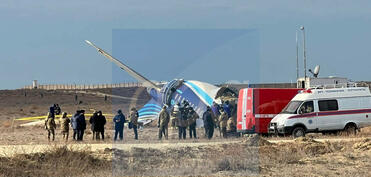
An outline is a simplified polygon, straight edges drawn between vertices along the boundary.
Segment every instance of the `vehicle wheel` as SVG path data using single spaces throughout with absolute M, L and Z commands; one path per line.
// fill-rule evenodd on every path
M 294 128 L 294 129 L 292 133 L 292 136 L 295 138 L 300 137 L 304 137 L 305 135 L 305 129 L 302 127 L 298 127 Z
M 356 135 L 357 129 L 357 127 L 353 124 L 347 124 L 345 128 L 344 129 L 344 134 L 348 136 L 352 135 Z

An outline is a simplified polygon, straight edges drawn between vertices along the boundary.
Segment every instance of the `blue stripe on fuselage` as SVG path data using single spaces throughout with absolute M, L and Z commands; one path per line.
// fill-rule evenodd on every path
M 161 111 L 161 109 L 160 109 L 156 107 L 157 108 L 153 107 L 144 107 L 138 111 L 139 113 L 150 110 L 159 111 Z
M 184 93 L 180 90 L 178 89 L 177 89 L 176 91 L 180 94 Z
M 203 90 L 195 84 L 188 81 L 185 81 L 185 83 L 190 85 L 192 89 L 194 89 L 197 94 L 205 100 L 208 105 L 212 105 L 213 101 L 213 99 Z
M 161 106 L 160 106 L 156 104 L 147 104 L 143 106 L 146 107 L 153 107 L 151 106 L 156 107 L 160 109 L 161 109 Z
M 139 113 L 139 117 L 146 115 L 155 115 L 153 116 L 158 115 L 158 112 L 141 112 L 143 113 Z
M 199 96 L 190 88 L 186 85 L 185 86 L 184 84 L 177 89 L 183 93 L 181 94 L 180 94 L 177 92 L 172 95 L 172 101 L 173 99 L 175 103 L 180 103 L 183 101 L 181 100 L 186 100 L 190 105 L 194 105 L 192 106 L 198 114 L 199 116 L 203 116 L 202 115 L 206 110 L 207 105 L 202 101 L 201 100 Z

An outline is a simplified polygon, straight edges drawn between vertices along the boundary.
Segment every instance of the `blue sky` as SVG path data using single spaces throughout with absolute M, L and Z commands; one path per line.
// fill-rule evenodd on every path
M 369 72 L 371 65 L 370 55 L 371 27 L 371 2 L 364 0 L 353 1 L 341 0 L 282 0 L 278 1 L 250 0 L 210 0 L 200 1 L 196 0 L 178 1 L 167 0 L 149 1 L 116 1 L 80 0 L 52 1 L 2 0 L 0 4 L 0 19 L 1 23 L 0 34 L 0 89 L 20 88 L 36 79 L 41 83 L 92 84 L 131 80 L 123 73 L 122 78 L 116 77 L 122 72 L 116 72 L 110 63 L 83 42 L 87 38 L 108 51 L 118 55 L 117 57 L 128 63 L 152 80 L 168 80 L 171 76 L 206 81 L 214 83 L 229 80 L 264 82 L 289 82 L 295 80 L 295 31 L 302 25 L 306 27 L 308 68 L 312 68 L 317 64 L 321 64 L 321 76 L 335 75 L 347 77 L 354 80 L 371 80 Z M 172 70 L 163 70 L 171 74 L 158 74 L 157 70 L 149 72 L 148 65 L 142 65 L 144 59 L 150 61 L 154 59 L 139 58 L 156 52 L 160 56 L 168 56 L 153 49 L 163 49 L 171 43 L 170 36 L 162 34 L 164 42 L 136 57 L 134 52 L 128 52 L 128 55 L 115 48 L 115 44 L 122 44 L 125 48 L 125 39 L 115 43 L 114 36 L 125 36 L 124 31 L 133 28 L 136 32 L 145 29 L 148 36 L 155 29 L 168 30 L 173 29 L 189 31 L 196 30 L 217 30 L 226 29 L 222 35 L 227 39 L 220 39 L 218 47 L 215 43 L 205 44 L 204 50 L 196 56 L 191 53 L 185 56 L 183 51 L 181 58 L 196 57 L 188 59 L 193 62 L 180 72 L 173 73 Z M 214 55 L 227 55 L 227 48 L 242 52 L 245 48 L 236 49 L 237 44 L 247 44 L 255 54 L 240 52 L 229 52 L 237 54 L 230 58 L 256 57 L 253 61 L 259 62 L 255 67 L 257 74 L 252 76 L 244 71 L 232 68 L 227 75 L 216 77 L 210 74 L 211 70 L 202 71 L 198 67 Z M 206 39 L 201 32 L 192 38 L 202 41 Z M 230 30 L 242 30 L 242 34 L 234 36 Z M 223 63 L 216 62 L 214 68 L 224 68 Z M 173 50 L 163 51 L 169 53 L 168 57 L 175 57 Z M 157 60 L 172 60 L 166 57 Z M 142 41 L 139 46 L 148 45 Z M 207 54 L 206 60 L 202 52 Z
M 256 30 L 236 29 L 148 29 L 144 30 L 136 29 L 117 29 L 113 31 L 112 39 L 113 55 L 117 58 L 119 58 L 145 76 L 152 80 L 161 79 L 156 81 L 161 81 L 170 80 L 176 78 L 181 78 L 189 80 L 199 80 L 212 83 L 218 83 L 231 80 L 242 80 L 247 78 L 252 82 L 259 82 L 259 34 Z M 113 82 L 121 82 L 130 81 L 131 77 L 126 74 L 117 67 L 113 67 Z M 231 70 L 238 70 L 241 72 L 235 72 Z

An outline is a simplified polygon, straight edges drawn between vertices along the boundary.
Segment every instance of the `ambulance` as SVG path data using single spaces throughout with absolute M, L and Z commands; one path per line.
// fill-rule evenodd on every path
M 239 94 L 237 110 L 237 132 L 242 133 L 251 133 L 268 134 L 268 130 L 269 124 L 273 117 L 280 113 L 282 110 L 298 92 L 303 89 L 289 88 L 247 88 L 239 90 Z
M 307 89 L 302 91 L 293 98 L 287 106 L 283 109 L 281 113 L 275 116 L 271 121 L 269 125 L 269 133 L 276 134 L 291 135 L 295 137 L 305 136 L 306 133 L 317 132 L 335 132 L 344 130 L 348 133 L 355 134 L 361 127 L 371 126 L 371 95 L 368 87 L 351 87 L 347 88 L 317 89 Z

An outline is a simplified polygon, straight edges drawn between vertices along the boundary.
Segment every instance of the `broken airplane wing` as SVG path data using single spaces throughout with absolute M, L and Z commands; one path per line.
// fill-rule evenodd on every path
M 128 66 L 124 64 L 110 55 L 100 48 L 95 45 L 91 42 L 87 40 L 85 40 L 85 42 L 95 48 L 100 53 L 112 62 L 119 66 L 120 68 L 124 70 L 133 77 L 139 81 L 146 87 L 152 88 L 159 89 L 158 86 L 151 81 L 146 78 L 132 69 Z

